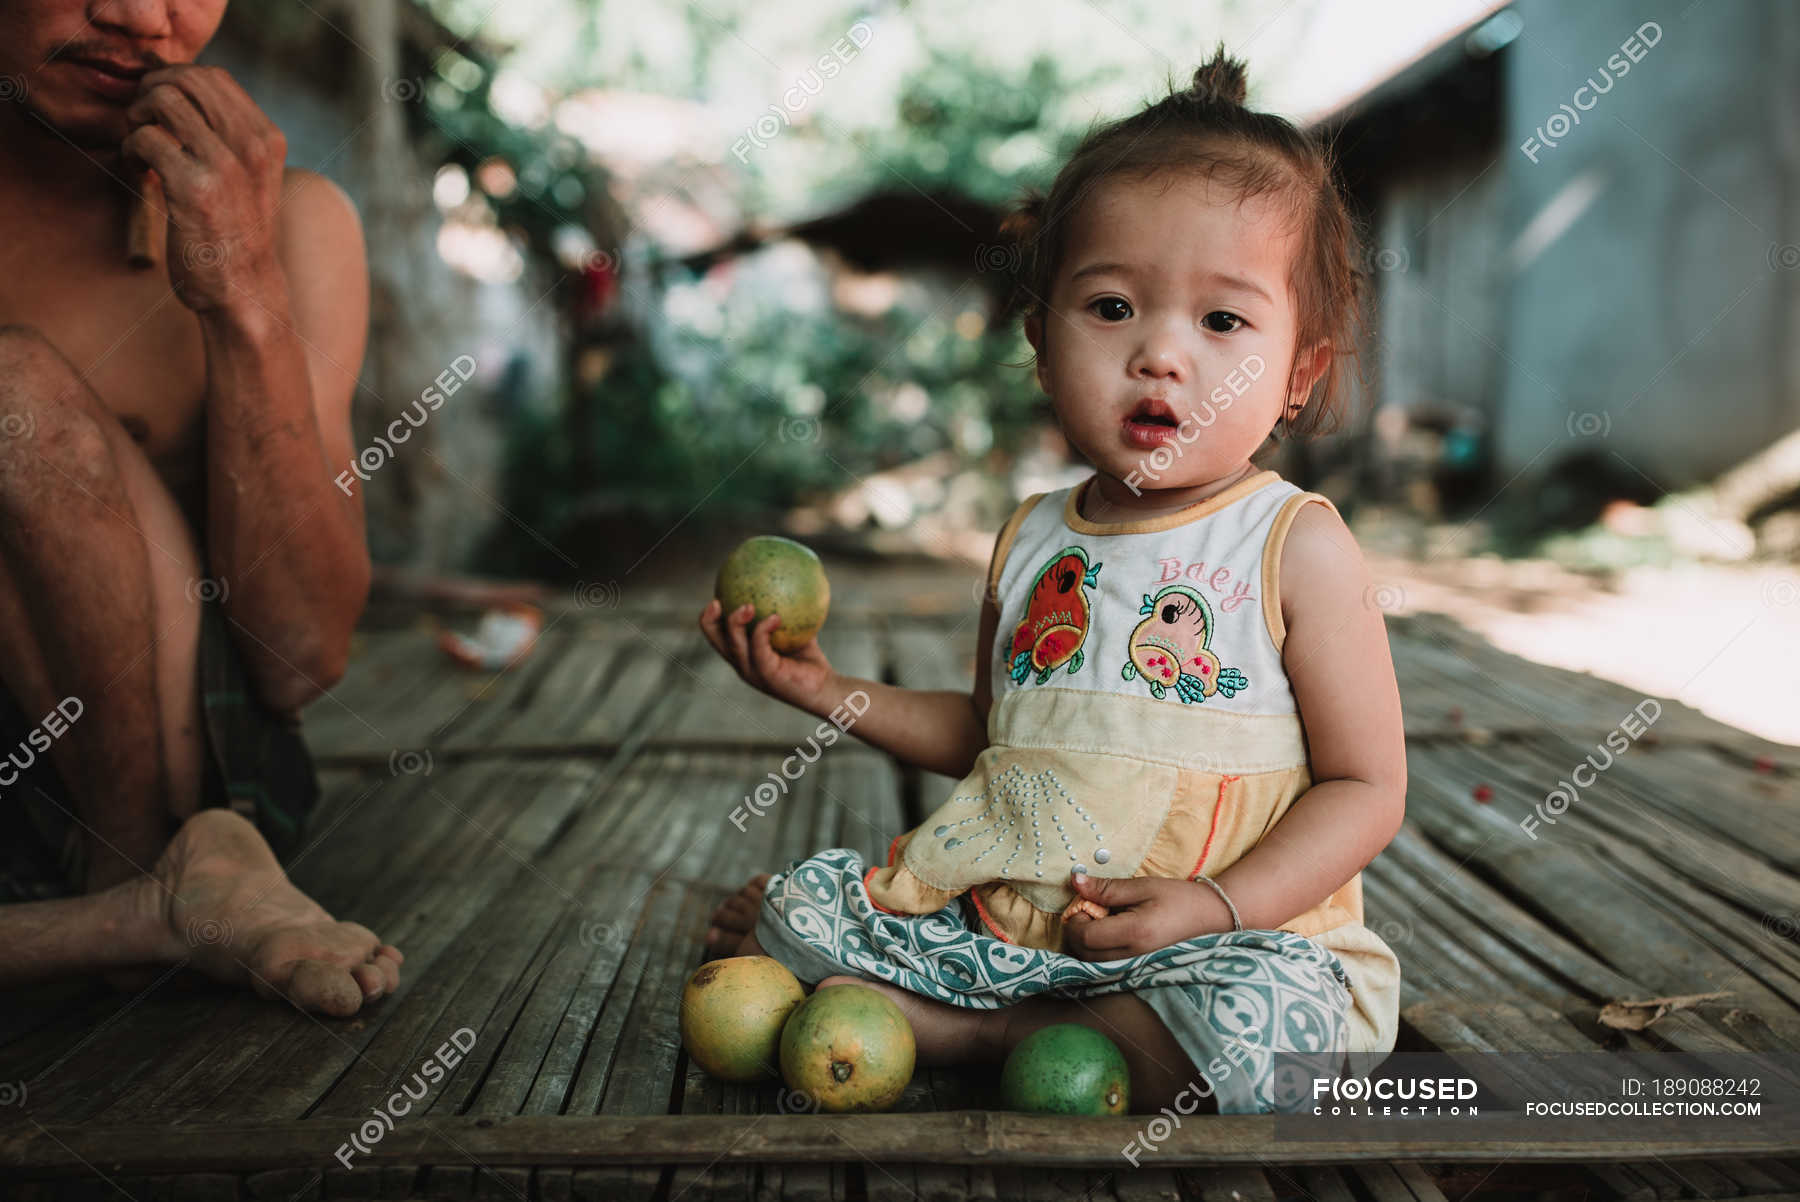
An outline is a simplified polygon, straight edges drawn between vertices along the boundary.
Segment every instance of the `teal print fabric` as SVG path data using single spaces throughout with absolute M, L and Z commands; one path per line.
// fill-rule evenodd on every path
M 840 974 L 881 980 L 943 1003 L 990 1010 L 1040 995 L 1076 997 L 1131 991 L 1156 1011 L 1202 1075 L 1195 1088 L 1216 1087 L 1220 1114 L 1300 1112 L 1312 1108 L 1311 1077 L 1337 1077 L 1347 1051 L 1350 983 L 1340 961 L 1329 950 L 1302 936 L 1279 930 L 1249 930 L 1203 936 L 1130 958 L 1092 962 L 1061 953 L 1023 947 L 985 933 L 963 897 L 930 915 L 895 915 L 874 907 L 863 887 L 866 863 L 852 848 L 830 848 L 791 863 L 768 880 L 755 934 L 764 950 L 809 984 Z

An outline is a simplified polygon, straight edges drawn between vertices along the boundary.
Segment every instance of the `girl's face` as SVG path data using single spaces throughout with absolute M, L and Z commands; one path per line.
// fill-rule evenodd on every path
M 1304 357 L 1291 400 L 1287 391 L 1297 320 L 1286 283 L 1290 261 L 1300 239 L 1277 202 L 1267 197 L 1244 198 L 1189 171 L 1147 180 L 1107 178 L 1072 215 L 1067 247 L 1044 314 L 1028 318 L 1025 332 L 1038 356 L 1037 373 L 1065 435 L 1099 472 L 1102 500 L 1127 508 L 1150 509 L 1190 503 L 1250 472 L 1249 456 L 1260 447 L 1287 404 L 1302 403 L 1331 356 L 1325 343 Z

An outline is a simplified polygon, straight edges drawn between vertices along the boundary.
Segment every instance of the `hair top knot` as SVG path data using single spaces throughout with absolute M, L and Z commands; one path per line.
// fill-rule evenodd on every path
M 1242 107 L 1247 95 L 1247 67 L 1244 61 L 1230 57 L 1221 41 L 1213 57 L 1195 70 L 1190 90 L 1200 100 Z

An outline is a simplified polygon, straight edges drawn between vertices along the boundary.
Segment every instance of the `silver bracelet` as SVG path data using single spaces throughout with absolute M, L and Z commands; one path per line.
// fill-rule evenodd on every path
M 1193 880 L 1207 884 L 1214 890 L 1225 904 L 1230 912 L 1233 924 L 1233 931 L 1240 931 L 1244 929 L 1239 913 L 1235 905 L 1216 880 L 1204 875 L 1196 874 Z

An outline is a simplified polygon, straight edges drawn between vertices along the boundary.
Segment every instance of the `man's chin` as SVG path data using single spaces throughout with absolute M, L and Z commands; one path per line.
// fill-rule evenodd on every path
M 69 102 L 27 103 L 28 122 L 43 131 L 46 136 L 71 144 L 90 156 L 97 158 L 116 155 L 130 128 L 122 106 L 85 99 Z

